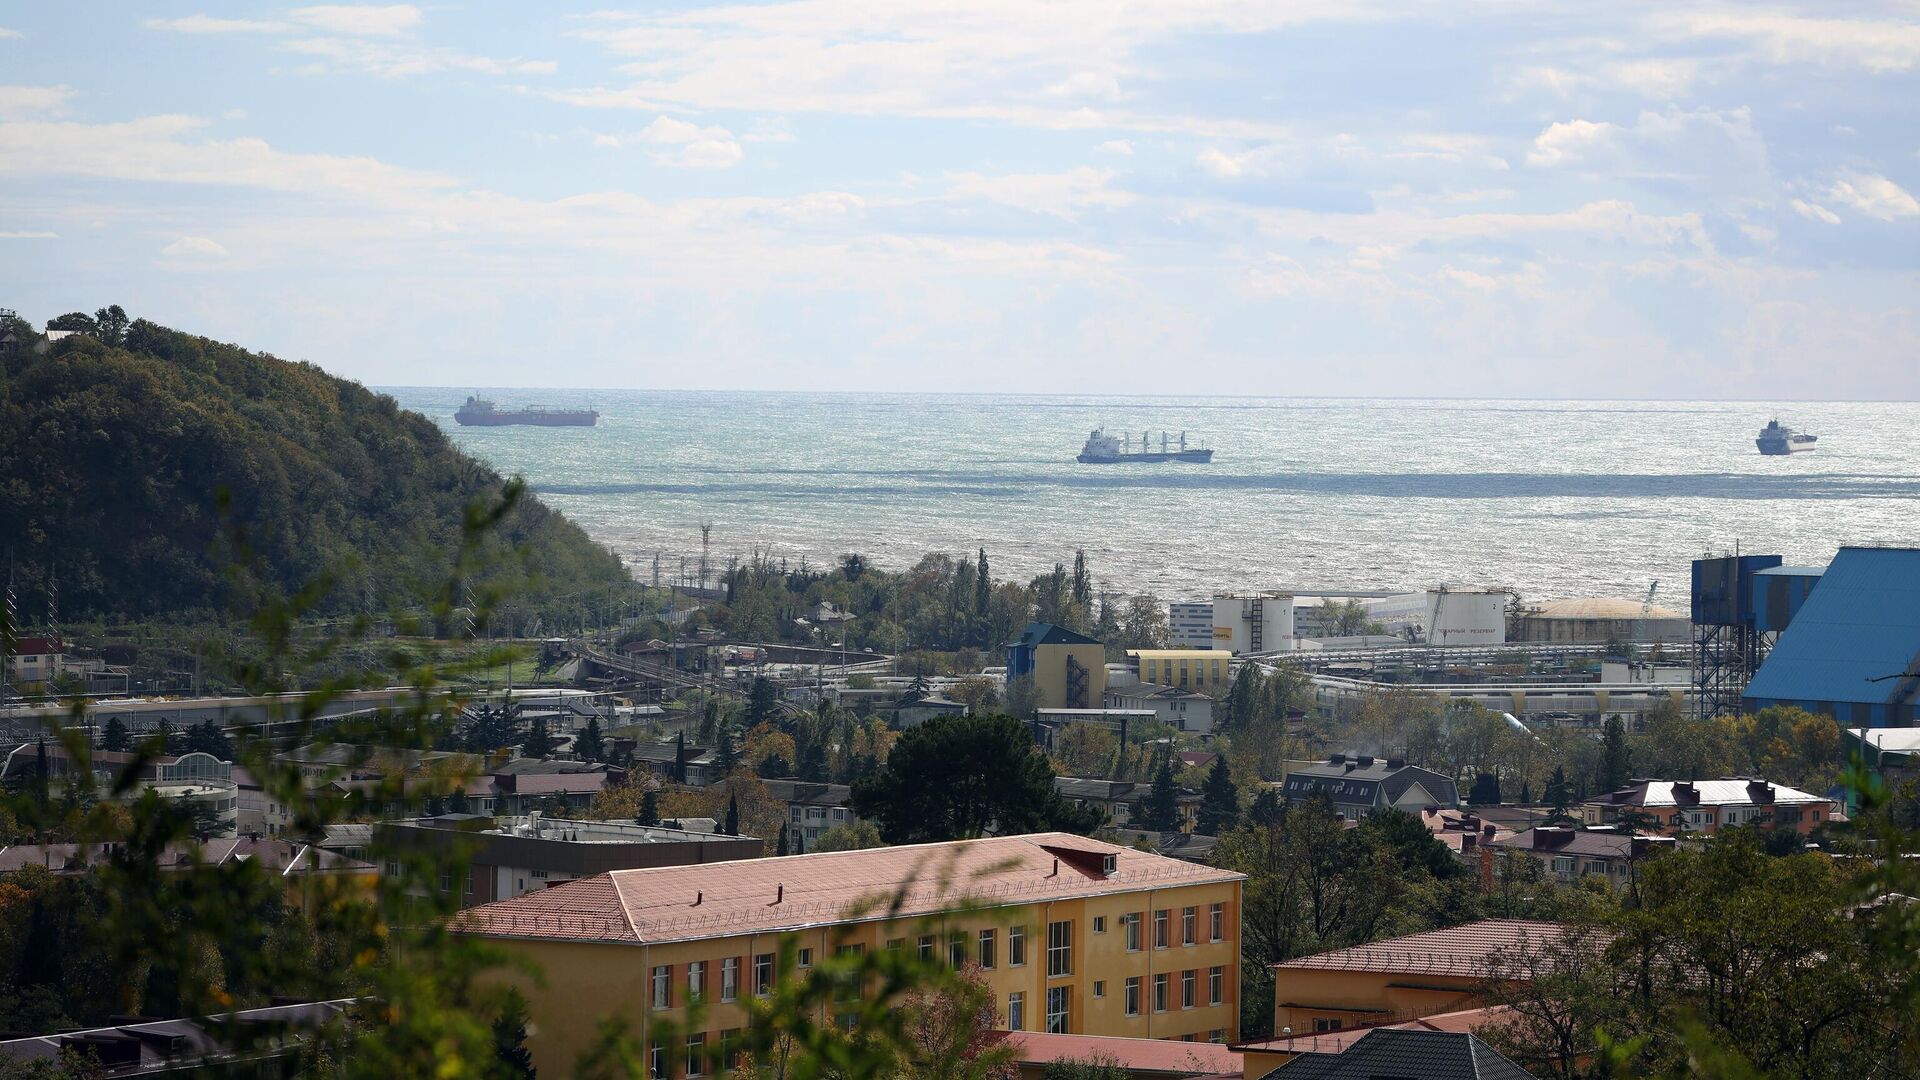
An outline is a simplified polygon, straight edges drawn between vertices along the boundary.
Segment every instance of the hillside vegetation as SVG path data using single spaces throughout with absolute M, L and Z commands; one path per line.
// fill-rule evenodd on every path
M 502 477 L 457 450 L 433 422 L 380 394 L 319 369 L 141 321 L 108 320 L 51 344 L 19 320 L 9 326 L 20 340 L 0 364 L 0 561 L 12 554 L 23 622 L 39 622 L 48 575 L 55 575 L 62 620 L 127 617 L 199 618 L 227 610 L 243 598 L 241 579 L 289 594 L 325 571 L 339 576 L 321 611 L 384 611 L 413 605 L 431 583 L 445 581 L 467 507 L 502 490 Z M 526 495 L 493 537 L 485 578 L 514 586 L 523 611 L 584 606 L 628 582 L 617 558 L 560 515 Z M 237 562 L 229 530 L 237 525 L 251 551 L 243 579 L 228 571 Z

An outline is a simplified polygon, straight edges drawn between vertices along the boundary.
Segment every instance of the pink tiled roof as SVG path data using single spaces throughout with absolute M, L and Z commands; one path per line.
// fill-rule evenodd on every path
M 1061 832 L 695 865 L 619 870 L 467 910 L 457 917 L 456 930 L 477 935 L 651 943 L 792 930 L 846 920 L 862 905 L 885 904 L 896 890 L 907 889 L 891 917 L 915 918 L 948 910 L 965 897 L 990 907 L 1139 890 L 1242 880 L 1241 875 Z M 1103 877 L 1099 860 L 1110 853 L 1117 858 L 1116 873 Z
M 1557 942 L 1568 932 L 1560 923 L 1530 920 L 1499 919 L 1476 922 L 1294 959 L 1274 965 L 1276 970 L 1346 970 L 1385 973 L 1465 976 L 1479 978 L 1489 976 L 1489 960 L 1494 954 L 1521 952 Z
M 1045 1063 L 1063 1060 L 1110 1060 L 1132 1073 L 1158 1073 L 1185 1077 L 1200 1074 L 1240 1074 L 1243 1056 L 1236 1050 L 1224 1044 L 1155 1039 L 1127 1038 L 1031 1032 L 994 1032 L 995 1039 L 1011 1046 L 1018 1063 Z
M 1371 1031 L 1381 1028 L 1401 1030 L 1421 1030 L 1460 1033 L 1469 1033 L 1486 1024 L 1500 1022 L 1512 1012 L 1512 1006 L 1499 1005 L 1455 1011 L 1395 1023 L 1377 1024 L 1351 1028 L 1335 1032 L 1297 1034 L 1291 1038 L 1283 1036 L 1234 1045 L 1239 1051 L 1315 1053 L 1341 1053 Z

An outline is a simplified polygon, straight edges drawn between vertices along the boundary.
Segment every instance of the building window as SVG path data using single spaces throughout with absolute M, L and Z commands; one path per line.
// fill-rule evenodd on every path
M 1072 923 L 1068 921 L 1050 922 L 1048 929 L 1048 977 L 1071 975 L 1072 965 Z
M 1183 945 L 1190 946 L 1197 944 L 1197 907 L 1189 906 L 1183 909 L 1182 916 L 1182 935 Z
M 729 1072 L 739 1069 L 741 1055 L 738 1046 L 740 1029 L 725 1029 L 720 1032 L 719 1060 L 723 1068 Z
M 1140 1015 L 1141 997 L 1141 981 L 1139 977 L 1128 977 L 1124 985 L 1124 996 L 1125 1016 L 1136 1016 Z
M 1163 949 L 1169 947 L 1170 909 L 1161 909 L 1154 912 L 1154 948 Z
M 812 966 L 812 955 L 813 951 L 810 947 L 797 950 L 796 962 L 798 967 L 802 969 L 808 968 Z
M 1024 1031 L 1024 994 L 1019 991 L 1009 994 L 1007 1016 L 1009 1031 Z
M 963 931 L 952 931 L 949 937 L 949 957 L 950 965 L 956 969 L 963 967 L 968 958 L 968 953 L 966 936 Z
M 1210 1005 L 1219 1005 L 1224 1003 L 1224 966 L 1215 966 L 1209 969 L 1208 998 Z
M 1025 935 L 1025 927 L 1016 925 L 1008 928 L 1008 963 L 1010 967 L 1022 967 L 1026 964 Z
M 671 983 L 672 965 L 660 965 L 652 968 L 652 1007 L 657 1010 L 671 1008 Z
M 888 940 L 886 947 L 890 950 L 899 950 L 905 947 L 905 938 L 894 938 Z
M 698 1077 L 704 1075 L 705 1057 L 705 1033 L 697 1033 L 688 1035 L 686 1045 L 686 1055 L 685 1076 L 689 1078 Z
M 1092 996 L 1096 999 L 1103 999 L 1105 995 L 1105 982 L 1102 980 L 1096 980 L 1093 984 L 1093 992 Z
M 665 1047 L 655 1042 L 650 1048 L 648 1072 L 651 1080 L 666 1080 L 669 1076 Z
M 1095 916 L 1092 920 L 1092 932 L 1096 934 L 1104 934 L 1107 930 L 1107 920 L 1105 916 Z
M 1169 976 L 1163 972 L 1152 976 L 1153 1008 L 1155 1012 L 1166 1012 L 1168 1005 Z
M 1142 946 L 1141 912 L 1134 912 L 1121 916 L 1126 935 L 1126 949 L 1131 952 L 1140 950 Z
M 1046 1032 L 1066 1034 L 1069 1028 L 1070 986 L 1057 986 L 1049 988 L 1046 992 Z
M 1219 942 L 1224 940 L 1224 903 L 1213 903 L 1209 911 L 1209 940 L 1213 942 Z
M 722 960 L 721 975 L 720 998 L 722 1002 L 734 1002 L 738 995 L 740 968 L 740 959 L 735 957 L 729 957 Z
M 1181 1007 L 1186 1010 L 1195 1007 L 1197 1000 L 1197 974 L 1195 970 L 1187 970 L 1181 973 Z
M 1342 1024 L 1338 1019 L 1326 1018 L 1314 1018 L 1314 1029 L 1316 1033 L 1324 1033 L 1340 1030 Z
M 921 935 L 918 940 L 918 953 L 921 961 L 931 963 L 934 957 L 934 937 L 930 935 Z
M 706 961 L 692 961 L 687 966 L 687 993 L 690 1001 L 700 997 L 704 994 L 704 989 L 706 966 Z
M 1552 871 L 1558 875 L 1567 876 L 1574 872 L 1576 865 L 1576 858 L 1564 856 L 1552 857 Z
M 979 932 L 978 941 L 978 964 L 983 969 L 994 969 L 996 962 L 997 930 L 985 929 Z
M 1208 1041 L 1212 1043 L 1226 1043 L 1226 1033 L 1225 1029 L 1213 1029 L 1209 1034 Z
M 754 957 L 754 987 L 756 996 L 766 996 L 772 991 L 774 979 L 774 954 L 759 954 Z

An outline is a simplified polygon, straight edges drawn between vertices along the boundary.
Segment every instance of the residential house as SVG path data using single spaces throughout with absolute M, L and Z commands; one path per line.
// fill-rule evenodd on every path
M 1337 1053 L 1305 1051 L 1268 1072 L 1256 1073 L 1250 1061 L 1245 1074 L 1250 1080 L 1384 1080 L 1388 1078 L 1419 1078 L 1423 1080 L 1534 1080 L 1533 1075 L 1469 1032 L 1428 1031 L 1394 1027 L 1371 1030 Z
M 1119 685 L 1108 685 L 1104 704 L 1110 709 L 1153 712 L 1159 722 L 1183 732 L 1210 734 L 1213 729 L 1213 699 L 1207 694 L 1192 690 L 1146 682 Z
M 1622 823 L 1666 835 L 1684 832 L 1710 834 L 1728 826 L 1759 825 L 1762 829 L 1790 828 L 1804 832 L 1842 816 L 1839 802 L 1757 777 L 1730 777 L 1712 780 L 1669 781 L 1646 779 L 1633 781 L 1628 787 L 1587 800 L 1579 807 L 1583 822 L 1589 826 Z
M 1590 876 L 1597 876 L 1613 885 L 1624 885 L 1631 881 L 1636 864 L 1644 858 L 1673 848 L 1675 840 L 1670 837 L 1636 835 L 1613 829 L 1577 829 L 1570 826 L 1538 826 L 1493 841 L 1489 846 L 1496 852 L 1510 851 L 1522 853 L 1540 862 L 1553 881 L 1571 883 Z
M 770 797 L 785 804 L 790 844 L 796 845 L 795 853 L 809 851 L 827 829 L 852 823 L 860 820 L 851 808 L 851 789 L 848 785 L 805 781 L 794 779 L 767 779 L 762 781 Z
M 16 638 L 11 649 L 6 656 L 8 684 L 15 693 L 42 693 L 64 670 L 65 650 L 64 643 L 56 636 L 26 636 Z
M 1055 777 L 1055 791 L 1077 806 L 1097 806 L 1105 812 L 1109 826 L 1123 826 L 1132 820 L 1134 806 L 1149 794 L 1153 785 L 1149 782 L 1119 781 L 1089 778 Z M 1177 789 L 1176 802 L 1182 830 L 1191 831 L 1196 823 L 1201 797 L 1196 791 Z
M 925 958 L 978 965 L 989 989 L 998 1027 L 1011 1031 L 1231 1042 L 1238 1026 L 1241 887 L 1245 876 L 1070 835 L 1046 833 L 680 867 L 615 871 L 468 910 L 454 923 L 455 932 L 485 938 L 512 961 L 527 961 L 545 977 L 536 980 L 517 962 L 497 971 L 529 999 L 532 1021 L 528 1043 L 537 1069 L 562 1074 L 598 1039 L 603 1017 L 626 1023 L 654 1076 L 667 1076 L 666 1053 L 651 1034 L 666 1022 L 695 1050 L 720 1046 L 750 1020 L 742 1002 L 767 995 L 794 972 L 777 966 L 783 938 L 796 934 L 799 966 L 837 949 L 915 949 Z M 706 1001 L 699 1031 L 685 1032 L 686 1006 L 695 997 Z M 950 914 L 959 895 L 983 896 L 991 909 Z M 903 889 L 937 865 L 944 878 L 966 884 L 951 892 L 929 880 Z M 875 911 L 865 902 L 898 891 L 898 906 Z M 836 1022 L 830 1006 L 822 1005 L 818 1023 Z
M 1335 753 L 1324 763 L 1291 770 L 1280 785 L 1289 805 L 1297 805 L 1315 797 L 1327 800 L 1336 814 L 1348 820 L 1358 820 L 1378 809 L 1393 808 L 1415 813 L 1426 807 L 1458 807 L 1459 797 L 1455 781 L 1437 772 L 1410 765 L 1400 758 Z

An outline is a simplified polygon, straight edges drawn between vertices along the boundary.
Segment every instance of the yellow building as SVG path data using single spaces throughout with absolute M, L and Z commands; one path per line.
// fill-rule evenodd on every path
M 1239 1046 L 1246 1056 L 1246 1076 L 1263 1076 L 1301 1051 L 1336 1052 L 1346 1041 L 1339 1034 L 1483 1008 L 1488 981 L 1496 974 L 1510 974 L 1511 968 L 1501 968 L 1524 954 L 1540 955 L 1561 941 L 1567 930 L 1561 924 L 1534 920 L 1501 919 L 1481 921 L 1299 958 L 1275 965 L 1274 1038 Z
M 1037 708 L 1099 709 L 1103 705 L 1106 685 L 1105 648 L 1099 641 L 1049 623 L 1029 623 L 1019 638 L 1007 644 L 1008 657 L 1007 676 L 1009 680 L 1025 677 L 1033 679 Z
M 704 1045 L 717 1046 L 746 1022 L 742 1003 L 788 973 L 775 970 L 783 935 L 796 934 L 801 966 L 838 948 L 909 948 L 978 965 L 993 993 L 1001 1028 L 1121 1037 L 1230 1042 L 1238 1036 L 1241 875 L 1061 833 L 694 865 L 615 871 L 468 910 L 460 915 L 459 932 L 486 938 L 516 961 L 532 962 L 544 976 L 511 975 L 529 1001 L 534 1030 L 527 1042 L 542 1073 L 567 1075 L 605 1017 L 624 1018 L 646 1046 L 648 1027 L 667 1018 L 679 1024 L 692 997 L 706 1001 Z M 897 910 L 860 914 L 863 902 L 891 894 L 906 882 L 917 882 Z M 970 896 L 981 908 L 928 926 Z
M 1129 650 L 1127 655 L 1141 682 L 1168 686 L 1208 694 L 1230 685 L 1229 664 L 1233 654 L 1226 650 Z

